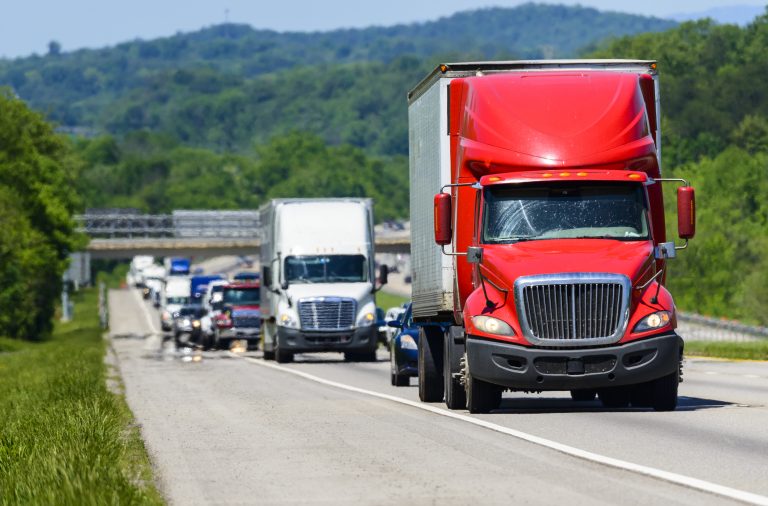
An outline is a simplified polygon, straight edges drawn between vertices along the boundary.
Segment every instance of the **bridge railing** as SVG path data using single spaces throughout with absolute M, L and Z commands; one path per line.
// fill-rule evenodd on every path
M 78 230 L 94 238 L 257 238 L 259 231 L 259 219 L 258 212 L 254 210 L 222 211 L 195 211 L 179 210 L 169 214 L 109 213 L 94 213 L 75 216 Z

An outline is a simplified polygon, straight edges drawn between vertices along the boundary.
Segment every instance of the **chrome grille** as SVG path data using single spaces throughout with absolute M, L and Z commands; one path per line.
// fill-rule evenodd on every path
M 575 346 L 610 343 L 619 340 L 625 329 L 630 285 L 627 276 L 611 274 L 562 274 L 524 277 L 516 282 L 516 301 L 522 327 L 527 337 L 535 344 L 565 346 Z
M 302 330 L 319 330 L 323 331 L 342 330 L 348 330 L 353 327 L 356 308 L 356 302 L 354 299 L 331 297 L 321 297 L 323 298 L 303 299 L 298 304 L 298 310 Z

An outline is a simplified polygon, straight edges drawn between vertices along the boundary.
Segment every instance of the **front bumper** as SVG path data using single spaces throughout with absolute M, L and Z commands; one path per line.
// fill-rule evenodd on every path
M 553 349 L 531 348 L 485 340 L 468 336 L 466 344 L 469 369 L 473 377 L 508 388 L 523 390 L 556 390 L 593 389 L 642 383 L 668 375 L 678 370 L 683 347 L 683 340 L 674 332 L 633 342 L 606 347 L 585 349 Z
M 282 349 L 292 352 L 333 351 L 350 352 L 363 352 L 374 351 L 378 345 L 377 338 L 377 326 L 355 328 L 347 331 L 332 331 L 328 332 L 318 331 L 305 331 L 283 327 L 279 327 L 277 332 L 278 346 Z
M 255 341 L 260 339 L 260 328 L 243 328 L 233 327 L 231 328 L 218 330 L 220 339 L 227 339 L 244 340 Z

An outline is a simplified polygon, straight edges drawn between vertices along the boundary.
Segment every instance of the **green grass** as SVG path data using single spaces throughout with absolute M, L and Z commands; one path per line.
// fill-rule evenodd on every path
M 718 342 L 696 341 L 685 341 L 685 353 L 689 356 L 701 356 L 730 359 L 764 360 L 768 360 L 768 340 L 753 342 Z
M 107 369 L 104 359 L 106 345 L 99 328 L 96 307 L 96 289 L 87 289 L 75 295 L 75 321 L 57 325 L 51 339 L 38 343 L 0 340 L 0 349 L 11 348 L 9 353 L 0 353 L 0 504 L 90 505 L 111 504 L 162 504 L 162 499 L 154 486 L 147 454 L 130 412 L 123 398 L 110 392 L 106 387 Z
M 409 301 L 408 297 L 404 297 L 386 292 L 382 290 L 376 294 L 376 300 L 377 306 L 385 310 L 389 309 L 389 308 L 402 305 L 404 303 Z

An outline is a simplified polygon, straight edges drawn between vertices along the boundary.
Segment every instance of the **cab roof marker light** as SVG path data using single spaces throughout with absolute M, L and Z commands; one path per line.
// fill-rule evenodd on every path
M 584 177 L 588 175 L 588 173 L 584 172 L 579 172 L 575 175 L 579 176 Z
M 562 172 L 558 175 L 561 177 L 567 177 L 571 175 L 569 172 Z

